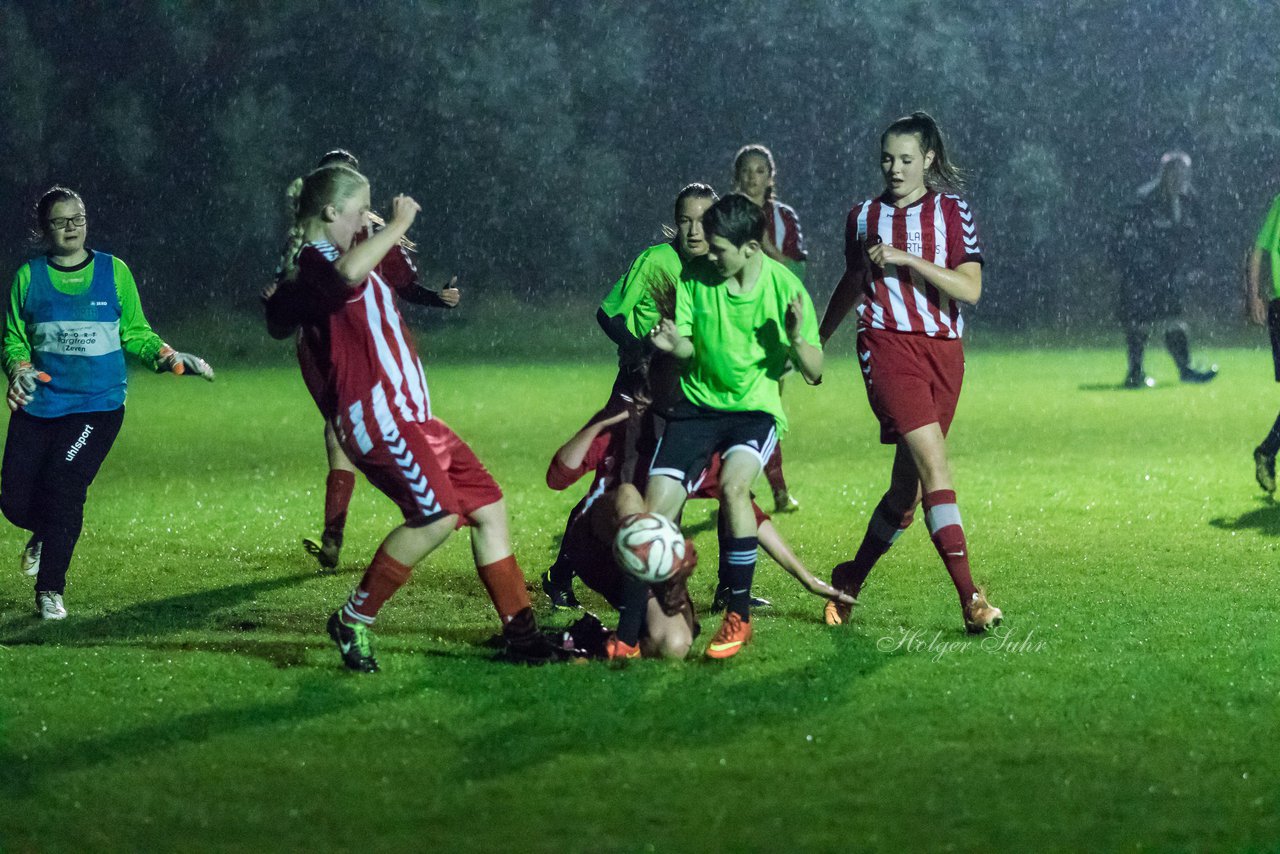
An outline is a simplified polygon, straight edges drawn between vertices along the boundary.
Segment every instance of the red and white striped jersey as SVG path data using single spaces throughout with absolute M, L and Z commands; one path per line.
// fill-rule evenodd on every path
M 370 443 L 370 430 L 384 435 L 395 420 L 424 423 L 431 418 L 430 400 L 423 366 L 397 307 L 393 292 L 417 284 L 417 272 L 406 251 L 395 246 L 360 285 L 350 288 L 333 265 L 340 253 L 331 243 L 321 240 L 305 245 L 298 256 L 298 278 L 290 284 L 293 300 L 311 303 L 299 314 L 302 326 L 298 356 L 305 381 L 324 417 L 333 420 L 361 448 Z
M 765 203 L 763 209 L 766 216 L 766 235 L 785 257 L 793 261 L 802 262 L 807 259 L 803 237 L 797 215 L 794 209 L 783 203 L 771 200 Z
M 879 241 L 923 258 L 939 266 L 952 270 L 967 262 L 983 262 L 976 225 L 968 204 L 958 196 L 929 191 L 917 202 L 899 209 L 885 196 L 860 202 L 849 213 L 846 234 L 846 276 L 854 274 L 866 282 L 864 299 L 858 304 L 859 327 L 922 334 L 938 338 L 960 338 L 964 327 L 959 305 L 940 292 L 936 287 L 906 268 L 888 264 L 882 269 L 871 266 L 869 275 L 862 275 L 868 266 L 867 248 Z

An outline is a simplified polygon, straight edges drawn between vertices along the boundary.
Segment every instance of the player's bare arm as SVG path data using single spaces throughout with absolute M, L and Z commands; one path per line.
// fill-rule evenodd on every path
M 758 532 L 759 544 L 774 561 L 797 580 L 812 594 L 850 606 L 857 605 L 857 600 L 851 595 L 841 591 L 817 578 L 800 560 L 794 553 L 770 520 L 767 519 L 759 525 Z
M 918 273 L 950 298 L 967 304 L 976 305 L 981 295 L 982 283 L 982 264 L 975 262 L 963 263 L 953 270 L 936 265 L 919 256 L 885 243 L 878 243 L 868 249 L 868 255 L 873 264 L 880 267 L 891 265 L 906 267 Z
M 627 411 L 623 410 L 608 418 L 589 424 L 580 430 L 557 450 L 555 458 L 558 463 L 568 469 L 575 470 L 582 464 L 592 444 L 598 435 L 609 427 L 626 420 L 630 415 Z
M 391 218 L 386 227 L 365 240 L 354 245 L 335 262 L 335 269 L 351 287 L 356 287 L 364 281 L 387 253 L 393 249 L 407 232 L 421 208 L 415 200 L 406 195 L 397 195 L 393 201 Z
M 804 301 L 798 294 L 789 304 L 786 311 L 786 329 L 797 366 L 807 382 L 813 386 L 821 382 L 824 359 L 823 352 L 803 338 L 801 331 L 806 312 Z
M 681 360 L 688 360 L 694 353 L 694 348 L 691 341 L 679 333 L 674 323 L 669 319 L 663 317 L 650 333 L 650 338 L 655 347 L 660 350 L 671 354 Z

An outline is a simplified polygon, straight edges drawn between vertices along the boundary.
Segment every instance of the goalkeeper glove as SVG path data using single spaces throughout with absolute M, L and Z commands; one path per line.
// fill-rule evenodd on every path
M 47 373 L 36 370 L 30 362 L 25 360 L 13 364 L 10 369 L 10 381 L 7 398 L 7 403 L 10 411 L 15 411 L 31 402 L 38 383 L 48 383 L 51 378 Z
M 210 365 L 198 356 L 177 351 L 165 344 L 157 355 L 157 369 L 162 372 L 170 371 L 178 375 L 200 376 L 210 382 L 214 381 L 214 372 Z

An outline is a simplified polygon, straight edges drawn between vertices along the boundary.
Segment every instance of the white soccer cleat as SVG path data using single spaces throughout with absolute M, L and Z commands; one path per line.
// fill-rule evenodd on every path
M 55 592 L 36 592 L 36 608 L 41 619 L 52 620 L 58 620 L 65 619 L 68 615 L 64 605 L 62 595 Z
M 39 572 L 41 554 L 42 546 L 42 542 L 33 539 L 23 550 L 20 560 L 20 567 L 22 572 L 28 576 L 36 576 Z

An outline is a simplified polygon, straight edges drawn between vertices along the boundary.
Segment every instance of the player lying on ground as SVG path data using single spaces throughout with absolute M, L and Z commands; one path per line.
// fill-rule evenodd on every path
M 464 441 L 432 413 L 423 367 L 396 304 L 394 292 L 416 286 L 417 275 L 411 259 L 399 244 L 420 209 L 408 196 L 396 196 L 387 227 L 358 243 L 355 236 L 369 227 L 370 190 L 366 178 L 348 167 L 335 165 L 316 170 L 290 187 L 296 217 L 282 264 L 282 283 L 268 307 L 270 324 L 299 324 L 316 344 L 314 364 L 300 363 L 304 371 L 321 368 L 307 383 L 323 416 L 332 423 L 345 452 L 370 482 L 398 505 L 406 521 L 387 535 L 347 603 L 329 617 L 328 630 L 348 668 L 366 672 L 377 671 L 369 630 L 383 604 L 407 581 L 413 567 L 447 539 L 458 526 L 469 525 L 475 566 L 500 618 L 509 657 L 538 663 L 556 657 L 556 651 L 537 628 L 521 572 L 510 548 L 507 517 L 500 488 Z
M 559 557 L 589 586 L 620 611 L 625 611 L 624 591 L 626 576 L 613 557 L 613 545 L 620 519 L 645 510 L 643 504 L 630 499 L 641 495 L 631 483 L 620 483 L 617 476 L 617 450 L 624 442 L 626 411 L 611 414 L 605 409 L 569 440 L 554 455 L 547 473 L 547 484 L 551 489 L 564 490 L 591 471 L 595 475 L 581 511 L 572 518 L 562 541 Z M 752 509 L 757 522 L 759 542 L 768 554 L 811 593 L 852 606 L 856 600 L 815 577 L 792 551 L 765 512 L 753 500 Z M 618 631 L 613 634 L 609 651 L 611 656 L 630 657 L 645 649 L 644 639 L 648 636 L 648 624 L 620 619 Z M 720 457 L 714 454 L 707 470 L 700 478 L 691 499 L 720 499 L 719 483 Z M 675 602 L 668 591 L 646 597 L 646 601 Z M 660 646 L 663 655 L 672 656 L 672 650 Z M 685 572 L 692 572 L 691 562 Z M 687 653 L 687 646 L 678 655 Z

